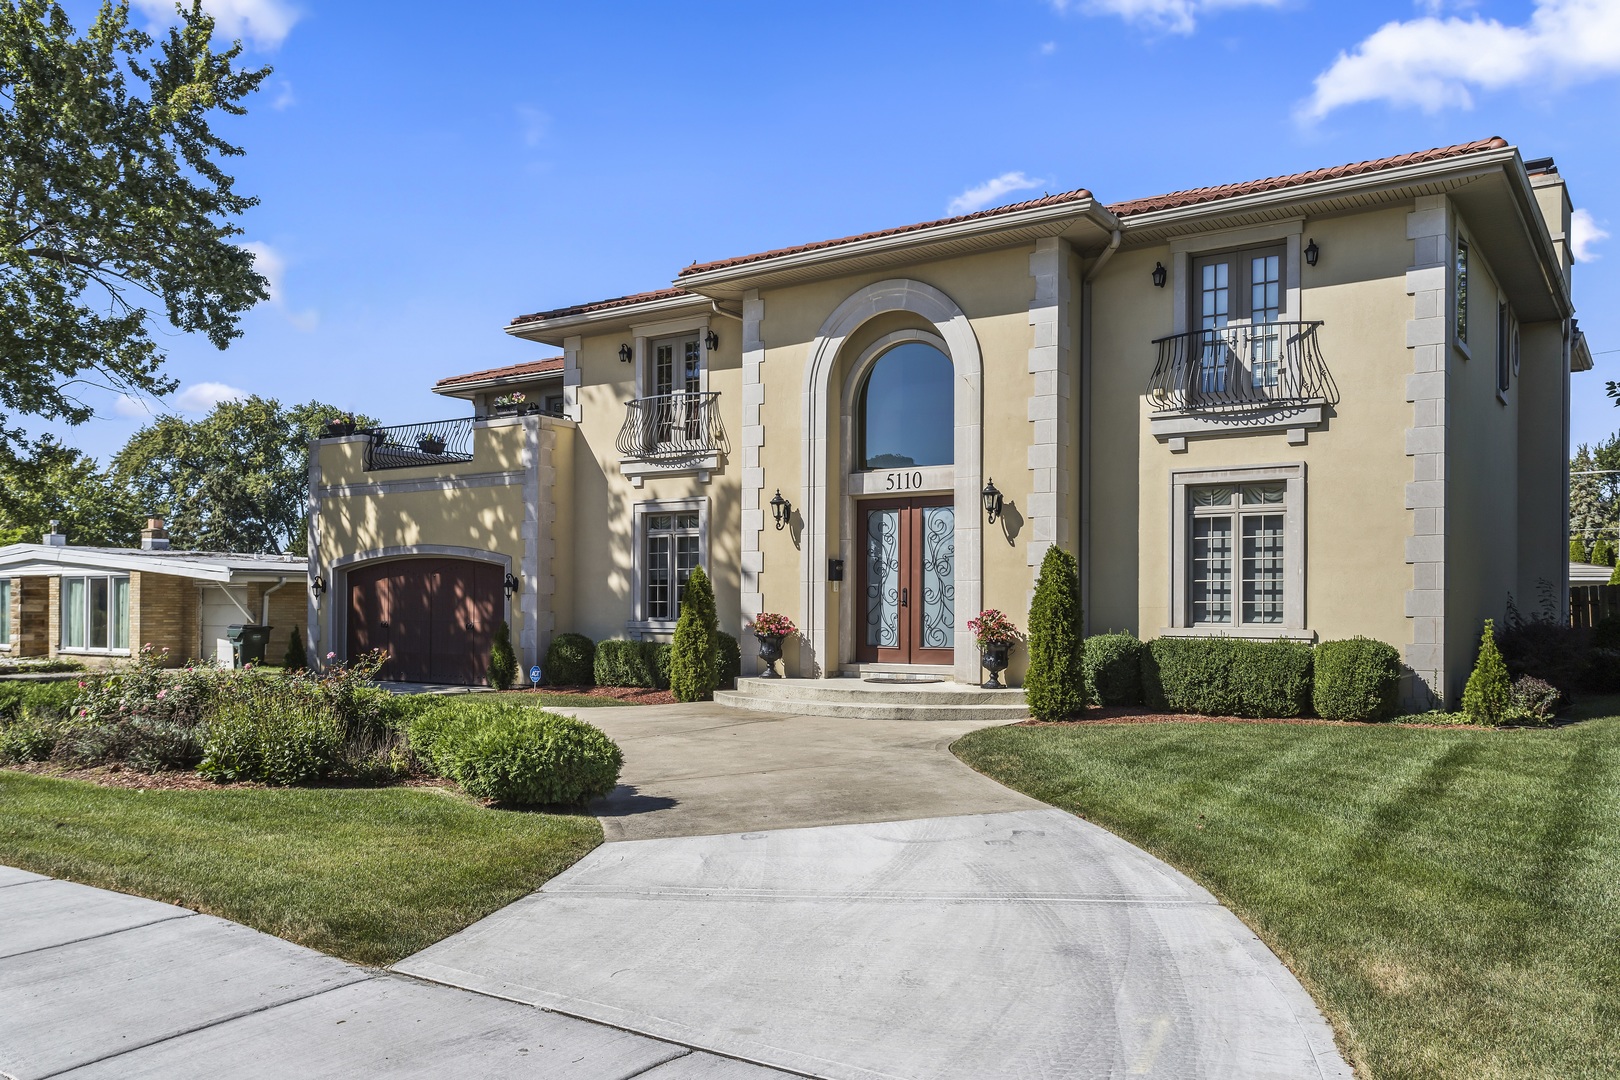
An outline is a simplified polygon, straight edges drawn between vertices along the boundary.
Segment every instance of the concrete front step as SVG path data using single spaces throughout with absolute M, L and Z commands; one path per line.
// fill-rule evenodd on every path
M 925 705 L 964 706 L 968 705 L 1023 706 L 1025 698 L 1021 689 L 987 690 L 974 685 L 945 681 L 875 683 L 853 678 L 809 679 L 770 679 L 748 677 L 739 679 L 736 692 L 752 697 L 797 702 L 812 701 L 867 705 L 887 703 L 916 706 Z
M 864 699 L 875 695 L 862 695 L 864 700 L 847 701 L 804 699 L 797 700 L 747 694 L 741 691 L 717 691 L 714 696 L 715 703 L 734 708 L 769 713 L 839 717 L 856 719 L 923 721 L 971 720 L 1012 722 L 1029 717 L 1028 710 L 1021 700 L 1012 704 L 933 704 Z

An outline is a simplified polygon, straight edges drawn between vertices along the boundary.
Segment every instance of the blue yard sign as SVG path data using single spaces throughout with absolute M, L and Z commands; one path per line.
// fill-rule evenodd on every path
M 529 677 L 532 684 L 537 688 L 542 678 L 542 668 L 538 665 L 534 665 L 529 670 Z

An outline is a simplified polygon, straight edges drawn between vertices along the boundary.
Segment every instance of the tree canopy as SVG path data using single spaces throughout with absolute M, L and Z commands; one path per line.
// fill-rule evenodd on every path
M 243 115 L 242 102 L 270 72 L 237 67 L 241 44 L 217 52 L 211 45 L 215 23 L 194 0 L 160 42 L 130 25 L 128 2 L 106 4 L 81 36 L 56 0 L 0 0 L 0 446 L 14 446 L 21 438 L 20 415 L 83 424 L 94 412 L 80 391 L 90 385 L 125 393 L 162 395 L 175 386 L 160 370 L 164 356 L 150 331 L 159 316 L 181 332 L 200 333 L 222 350 L 239 334 L 239 316 L 268 295 L 268 281 L 253 269 L 253 255 L 232 240 L 242 232 L 235 221 L 258 200 L 237 193 L 220 162 L 243 153 L 209 126 L 217 114 Z
M 96 546 L 133 546 L 143 519 L 139 509 L 129 501 L 123 488 L 91 458 L 48 437 L 40 440 L 29 458 L 0 450 L 0 545 L 23 542 L 38 543 L 54 519 L 72 543 Z

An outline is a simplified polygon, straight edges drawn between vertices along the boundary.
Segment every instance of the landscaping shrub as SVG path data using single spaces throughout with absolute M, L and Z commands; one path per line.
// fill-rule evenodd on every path
M 1487 619 L 1484 624 L 1479 651 L 1473 670 L 1465 686 L 1462 702 L 1462 712 L 1471 724 L 1499 725 L 1506 720 L 1511 703 L 1512 690 L 1508 669 L 1496 644 L 1493 620 Z
M 1562 696 L 1557 688 L 1546 682 L 1529 676 L 1520 676 L 1512 685 L 1509 718 L 1517 722 L 1545 724 L 1554 717 L 1561 702 Z
M 1584 542 L 1578 537 L 1572 537 L 1570 541 L 1569 560 L 1573 563 L 1585 563 L 1587 560 L 1587 552 Z
M 1506 626 L 1496 634 L 1496 643 L 1509 674 L 1514 677 L 1528 675 L 1552 684 L 1566 695 L 1588 685 L 1589 660 L 1593 645 L 1599 644 L 1603 634 L 1597 627 L 1592 630 L 1571 627 L 1566 623 L 1540 616 L 1514 618 L 1515 613 L 1510 610 Z M 1614 647 L 1620 647 L 1620 640 L 1615 640 Z
M 511 643 L 509 625 L 503 620 L 496 631 L 492 644 L 487 676 L 489 685 L 498 690 L 511 689 L 517 675 L 517 662 Z
M 295 625 L 291 632 L 288 646 L 283 658 L 283 669 L 289 673 L 296 673 L 306 670 L 308 666 L 307 653 L 300 630 Z
M 577 633 L 564 633 L 554 637 L 547 650 L 543 664 L 543 673 L 548 686 L 589 686 L 594 684 L 595 644 L 587 637 Z
M 71 712 L 80 692 L 77 682 L 73 680 L 55 681 L 9 681 L 0 683 L 0 718 L 15 718 L 29 712 L 46 717 L 65 718 Z
M 42 674 L 80 672 L 85 671 L 85 665 L 79 661 L 59 658 L 4 657 L 0 659 L 0 674 Z
M 1140 705 L 1143 700 L 1141 676 L 1141 656 L 1146 646 L 1130 633 L 1107 633 L 1091 636 L 1084 641 L 1083 666 L 1087 699 L 1099 705 Z
M 192 768 L 202 757 L 202 726 L 207 710 L 225 684 L 263 682 L 267 676 L 251 670 L 222 670 L 211 665 L 166 669 L 167 651 L 148 646 L 138 651 L 129 664 L 105 674 L 88 675 L 76 683 L 78 693 L 61 729 L 53 756 L 69 764 L 93 766 L 123 761 L 141 772 Z
M 679 616 L 673 640 L 669 668 L 669 685 L 676 699 L 683 702 L 710 700 L 719 681 L 716 641 L 718 628 L 713 591 L 708 578 L 701 565 L 691 570 L 681 599 Z
M 1402 664 L 1398 650 L 1384 642 L 1359 636 L 1346 640 L 1323 642 L 1316 647 L 1313 662 L 1313 704 L 1316 714 L 1325 719 L 1355 721 L 1382 721 L 1395 713 Z
M 717 638 L 717 658 L 719 673 L 718 689 L 735 690 L 741 667 L 740 646 L 737 638 L 721 630 Z
M 12 764 L 48 760 L 56 747 L 61 720 L 57 716 L 26 710 L 15 717 L 0 719 L 0 764 Z
M 1038 576 L 1030 612 L 1028 642 L 1030 661 L 1024 682 L 1025 695 L 1031 714 L 1041 720 L 1057 720 L 1077 713 L 1086 705 L 1086 693 L 1077 562 L 1072 554 L 1054 543 L 1047 551 Z
M 594 672 L 596 685 L 611 687 L 636 687 L 668 690 L 670 683 L 671 646 L 667 643 L 632 641 L 609 639 L 597 643 L 595 651 Z
M 1616 565 L 1616 555 L 1613 547 L 1606 538 L 1599 537 L 1592 546 L 1590 560 L 1593 565 L 1612 566 Z
M 1208 715 L 1224 715 L 1257 718 L 1282 718 L 1302 715 L 1310 707 L 1312 651 L 1308 645 L 1287 641 L 1261 642 L 1225 637 L 1203 638 L 1160 638 L 1148 643 L 1143 655 L 1142 676 L 1145 703 L 1152 708 Z
M 279 785 L 291 785 L 325 778 L 339 766 L 345 748 L 344 723 L 330 700 L 303 681 L 238 681 L 219 694 L 210 707 L 205 729 L 204 753 L 197 772 L 216 781 L 256 781 Z
M 614 790 L 622 764 L 622 752 L 603 732 L 588 723 L 512 703 L 477 701 L 423 712 L 411 723 L 410 738 L 413 751 L 438 774 L 454 780 L 469 794 L 509 805 L 579 804 Z

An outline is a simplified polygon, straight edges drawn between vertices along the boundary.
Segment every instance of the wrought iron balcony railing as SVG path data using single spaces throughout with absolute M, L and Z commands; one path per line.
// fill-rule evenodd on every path
M 1316 330 L 1323 323 L 1317 322 L 1268 322 L 1193 331 L 1154 340 L 1160 352 L 1147 389 L 1150 408 L 1155 413 L 1215 414 L 1241 424 L 1246 414 L 1274 414 L 1278 411 L 1315 404 L 1338 404 L 1338 390 L 1318 347 Z
M 717 403 L 719 392 L 681 392 L 631 400 L 627 404 L 626 418 L 616 441 L 616 448 L 622 457 L 657 462 L 674 462 L 729 451 Z
M 364 469 L 369 471 L 465 462 L 472 460 L 473 417 L 369 429 L 364 432 L 369 438 L 364 457 Z

